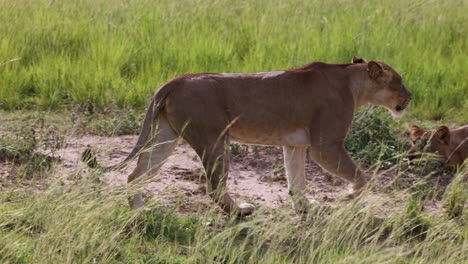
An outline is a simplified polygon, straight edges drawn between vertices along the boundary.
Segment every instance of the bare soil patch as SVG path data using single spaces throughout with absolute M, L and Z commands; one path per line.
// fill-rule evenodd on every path
M 287 183 L 283 167 L 282 149 L 278 147 L 263 147 L 243 145 L 235 145 L 231 155 L 230 170 L 228 185 L 229 192 L 240 201 L 246 201 L 276 209 L 284 207 L 291 208 L 291 203 L 287 189 Z M 145 195 L 162 201 L 169 206 L 177 203 L 178 208 L 192 210 L 194 205 L 200 205 L 207 208 L 215 206 L 205 191 L 205 180 L 203 176 L 203 168 L 197 155 L 188 144 L 182 142 L 158 173 L 147 186 Z M 53 154 L 57 161 L 55 171 L 65 179 L 72 179 L 76 177 L 86 177 L 89 171 L 80 160 L 81 155 L 87 147 L 92 147 L 98 154 L 98 159 L 101 164 L 108 165 L 116 164 L 125 158 L 131 150 L 136 142 L 138 136 L 132 135 L 109 137 L 90 135 L 70 135 L 66 140 L 65 146 Z M 308 180 L 308 198 L 316 200 L 322 203 L 331 203 L 339 196 L 348 190 L 348 184 L 344 181 L 327 173 L 312 161 L 308 159 L 306 169 L 306 176 Z M 122 185 L 126 183 L 128 175 L 137 164 L 134 160 L 128 167 L 119 171 L 108 173 L 102 180 L 109 184 Z M 373 190 L 385 191 L 380 187 L 387 186 L 397 177 L 397 172 L 390 170 L 379 174 L 379 182 Z M 0 165 L 0 177 L 4 179 L 11 177 L 16 170 L 3 161 Z M 399 176 L 399 183 L 403 179 L 404 185 L 410 185 L 415 179 L 415 175 L 407 174 L 403 177 Z M 445 178 L 440 184 L 445 186 L 449 183 Z M 369 178 L 372 173 L 367 171 Z
M 228 180 L 229 191 L 236 197 L 242 200 L 261 204 L 274 208 L 279 208 L 290 204 L 283 166 L 282 149 L 278 147 L 263 147 L 239 145 L 237 151 L 231 155 L 230 172 Z M 205 193 L 205 180 L 203 176 L 203 167 L 197 155 L 188 144 L 183 143 L 178 146 L 173 154 L 166 162 L 147 188 L 147 194 L 157 196 L 169 190 L 182 192 L 187 195 L 202 200 L 209 200 Z M 106 137 L 90 135 L 74 135 L 67 138 L 67 146 L 53 153 L 59 161 L 56 166 L 58 174 L 74 175 L 78 173 L 84 177 L 88 171 L 80 160 L 82 152 L 89 146 L 96 150 L 99 162 L 106 165 L 116 164 L 125 158 L 134 146 L 138 136 L 129 135 L 114 137 Z M 332 177 L 311 161 L 307 161 L 307 177 L 310 181 L 309 188 L 309 199 L 325 200 L 333 198 L 345 189 L 346 185 L 342 180 Z M 110 184 L 125 184 L 128 175 L 136 165 L 136 160 L 126 168 L 120 171 L 108 173 L 104 180 Z M 6 177 L 15 172 L 6 162 L 0 166 L 0 177 Z

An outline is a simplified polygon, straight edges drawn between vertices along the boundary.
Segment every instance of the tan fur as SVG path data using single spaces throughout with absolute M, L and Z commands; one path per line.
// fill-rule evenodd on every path
M 310 146 L 311 157 L 326 170 L 353 183 L 357 195 L 366 183 L 366 179 L 345 150 L 343 145 L 355 110 L 368 103 L 382 105 L 396 115 L 403 113 L 412 96 L 402 83 L 401 77 L 394 70 L 384 63 L 371 61 L 367 63 L 356 56 L 351 64 L 331 64 L 315 62 L 296 69 L 280 71 L 246 74 L 205 73 L 185 75 L 174 78 L 157 91 L 151 103 L 154 109 L 149 109 L 142 130 L 139 141 L 128 160 L 139 154 L 138 164 L 135 170 L 129 177 L 129 183 L 144 174 L 154 175 L 158 167 L 170 154 L 175 135 L 180 136 L 193 147 L 202 160 L 208 181 L 208 193 L 227 213 L 234 212 L 245 215 L 253 212 L 254 208 L 251 204 L 237 204 L 227 192 L 226 186 L 229 164 L 229 143 L 233 140 L 250 144 L 284 146 L 285 165 L 290 193 L 293 197 L 295 208 L 299 210 L 306 209 L 308 204 L 304 194 L 306 184 L 304 167 L 306 148 Z M 142 206 L 141 196 L 136 196 L 132 201 L 134 207 Z M 144 144 L 146 147 L 157 146 L 153 151 L 140 154 Z M 159 122 L 159 126 L 173 131 L 165 133 L 156 127 Z M 158 147 L 167 140 L 170 147 Z
M 417 126 L 413 126 L 411 130 L 412 146 L 408 152 L 407 152 L 410 159 L 421 158 L 419 153 L 423 151 L 424 147 L 430 142 L 430 151 L 433 153 L 439 153 L 442 160 L 448 168 L 454 168 L 462 164 L 468 157 L 468 125 L 463 127 L 449 129 L 447 126 L 441 126 L 434 130 L 426 130 Z

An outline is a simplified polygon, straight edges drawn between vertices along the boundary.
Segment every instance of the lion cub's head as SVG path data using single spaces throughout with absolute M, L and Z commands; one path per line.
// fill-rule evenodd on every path
M 381 62 L 369 61 L 367 64 L 367 70 L 370 80 L 367 84 L 367 91 L 368 89 L 367 98 L 369 103 L 383 106 L 390 110 L 390 111 L 394 117 L 398 117 L 403 114 L 412 98 L 412 96 L 403 83 L 400 75 L 389 66 Z M 365 63 L 365 61 L 358 57 L 353 57 L 353 63 Z
M 457 145 L 455 144 L 451 144 L 451 134 L 449 128 L 446 126 L 441 126 L 434 130 L 426 130 L 417 126 L 412 126 L 411 130 L 411 134 L 412 146 L 407 153 L 409 159 L 411 160 L 416 159 L 421 157 L 421 153 L 426 150 L 433 153 L 437 153 L 440 155 L 441 161 L 445 162 L 447 167 L 453 167 L 462 163 L 463 160 L 459 161 L 456 156 L 452 155 L 454 152 Z

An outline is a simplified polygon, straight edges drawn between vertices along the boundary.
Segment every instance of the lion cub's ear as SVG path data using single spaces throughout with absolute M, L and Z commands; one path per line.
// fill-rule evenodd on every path
M 411 139 L 414 144 L 423 134 L 424 134 L 425 130 L 415 125 L 413 125 L 411 129 Z
M 448 145 L 450 141 L 450 132 L 448 127 L 446 126 L 441 126 L 437 128 L 435 133 L 434 136 L 436 139 L 443 143 Z
M 367 70 L 369 74 L 370 77 L 375 80 L 383 75 L 384 71 L 384 70 L 380 64 L 374 61 L 369 61 L 368 64 Z
M 353 64 L 358 63 L 365 63 L 365 62 L 362 58 L 357 56 L 353 56 L 352 58 L 352 62 Z

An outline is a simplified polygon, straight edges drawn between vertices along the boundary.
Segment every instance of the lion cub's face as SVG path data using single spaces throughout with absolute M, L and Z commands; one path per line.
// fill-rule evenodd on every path
M 445 162 L 448 167 L 453 167 L 458 163 L 450 157 L 453 150 L 450 143 L 450 132 L 447 126 L 441 126 L 435 130 L 425 130 L 417 126 L 412 126 L 411 132 L 412 146 L 407 153 L 409 159 L 411 160 L 416 159 L 421 157 L 421 153 L 426 150 L 433 153 L 438 153 L 440 156 L 442 161 Z
M 372 81 L 372 94 L 370 100 L 371 103 L 383 106 L 390 110 L 390 111 L 394 117 L 398 117 L 402 115 L 406 109 L 412 98 L 412 96 L 403 83 L 400 75 L 389 66 L 385 64 L 372 61 L 369 61 L 367 70 Z

